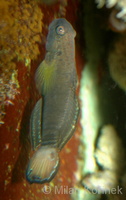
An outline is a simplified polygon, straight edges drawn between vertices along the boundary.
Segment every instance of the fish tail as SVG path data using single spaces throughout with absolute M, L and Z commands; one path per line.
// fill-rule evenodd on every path
M 42 183 L 51 181 L 53 177 L 54 177 L 58 170 L 59 166 L 59 158 L 58 149 L 53 147 L 45 146 L 43 146 L 39 148 L 30 160 L 26 171 L 26 176 L 27 180 L 31 183 Z

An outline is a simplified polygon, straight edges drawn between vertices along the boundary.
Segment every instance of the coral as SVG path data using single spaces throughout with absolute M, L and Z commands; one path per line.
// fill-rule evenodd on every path
M 119 11 L 117 15 L 116 14 L 117 18 L 120 18 L 126 22 L 126 1 L 124 0 L 95 0 L 96 4 L 97 2 L 97 7 L 100 8 L 102 8 L 105 4 L 107 8 L 113 8 L 111 7 L 115 6 L 115 8 Z
M 120 37 L 116 39 L 118 40 L 115 40 L 113 49 L 110 49 L 110 51 L 108 57 L 108 62 L 110 73 L 112 77 L 119 86 L 125 91 L 126 91 L 126 55 L 125 57 L 126 53 L 126 34 L 120 36 L 118 36 Z
M 42 18 L 43 14 L 35 1 L 31 0 L 32 1 L 24 0 L 0 0 L 0 29 L 1 31 L 0 38 L 0 91 L 1 95 L 0 98 L 0 109 L 2 114 L 6 103 L 6 99 L 14 99 L 14 96 L 17 94 L 19 86 L 17 78 L 18 72 L 17 68 L 16 61 L 24 62 L 26 66 L 30 67 L 30 62 L 38 57 L 39 51 L 38 43 L 42 41 L 40 36 L 42 29 Z M 1 115 L 0 118 L 1 120 Z
M 118 32 L 122 33 L 126 31 L 126 22 L 116 17 L 116 16 L 118 12 L 115 8 L 111 11 L 109 18 L 110 29 L 116 32 Z
M 125 159 L 124 155 L 124 151 L 121 139 L 119 137 L 117 132 L 113 126 L 111 125 L 105 125 L 101 130 L 101 134 L 98 140 L 96 152 L 95 150 L 95 157 L 97 161 L 98 164 L 103 167 L 103 169 L 109 170 L 117 173 L 116 174 L 116 175 L 120 175 L 121 174 L 123 170 L 124 165 L 125 164 L 121 161 Z M 110 139 L 113 138 L 112 140 Z
M 117 111 L 117 108 L 115 108 L 116 102 L 113 97 L 112 88 L 110 93 L 111 83 L 110 76 L 106 68 L 106 57 L 105 57 L 108 47 L 105 43 L 109 44 L 108 38 L 114 35 L 114 34 L 103 28 L 102 24 L 103 22 L 102 18 L 100 19 L 99 11 L 94 8 L 94 4 L 93 0 L 86 0 L 83 8 L 84 10 L 84 24 L 85 48 L 85 52 L 87 60 L 83 70 L 80 85 L 81 114 L 82 138 L 82 146 L 79 151 L 81 158 L 78 163 L 79 163 L 79 169 L 78 173 L 80 177 L 82 186 L 88 190 L 82 191 L 84 190 L 78 187 L 78 194 L 76 195 L 76 199 L 80 197 L 80 196 L 86 200 L 93 199 L 101 199 L 100 196 L 101 195 L 93 197 L 93 190 L 99 194 L 103 193 L 104 191 L 108 192 L 114 187 L 118 185 L 123 172 L 124 162 L 125 162 L 124 151 L 121 141 L 114 127 L 111 125 L 106 126 L 106 124 L 113 124 L 113 120 L 116 125 L 115 115 L 120 117 Z M 116 64 L 118 59 L 118 68 L 120 63 L 124 61 L 125 64 L 126 62 L 125 58 L 121 59 L 125 56 L 125 44 L 121 49 L 117 44 L 116 49 L 112 50 L 120 53 L 115 55 L 115 62 L 113 57 L 113 69 Z M 103 126 L 101 136 L 99 131 Z M 103 72 L 99 75 L 99 68 Z M 87 195 L 87 191 L 92 192 Z M 121 51 L 124 56 L 121 57 Z
M 120 178 L 121 178 L 124 168 L 124 162 L 121 161 L 125 160 L 125 158 L 124 149 L 121 141 L 115 129 L 112 125 L 106 125 L 102 128 L 100 137 L 98 138 L 97 147 L 95 153 L 95 157 L 97 161 L 97 163 L 101 166 L 103 170 L 99 170 L 96 172 L 92 174 L 88 175 L 84 178 L 82 182 L 85 187 L 92 191 L 95 190 L 100 194 L 101 193 L 105 193 L 103 192 L 109 193 L 112 188 L 115 188 L 118 184 Z
M 117 183 L 118 185 L 117 179 L 115 173 L 112 172 L 114 171 L 105 170 L 107 171 L 100 171 L 86 176 L 82 181 L 82 183 L 86 189 L 90 191 L 92 194 L 94 191 L 97 192 L 99 194 L 108 194 L 106 193 L 110 194 L 111 193 L 111 189 L 116 187 Z

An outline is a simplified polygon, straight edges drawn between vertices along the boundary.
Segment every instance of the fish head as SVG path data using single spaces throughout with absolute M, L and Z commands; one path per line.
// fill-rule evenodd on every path
M 73 41 L 76 35 L 76 33 L 72 26 L 66 19 L 62 18 L 58 18 L 58 19 L 53 20 L 51 24 L 49 26 L 49 32 L 47 37 L 46 50 L 49 51 L 56 51 L 61 49 L 62 47 L 67 45 L 67 42 L 69 45 L 69 41 Z

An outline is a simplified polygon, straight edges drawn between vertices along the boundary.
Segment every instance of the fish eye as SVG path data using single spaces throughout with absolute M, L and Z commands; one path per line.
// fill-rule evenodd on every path
M 65 31 L 63 26 L 58 26 L 56 29 L 57 34 L 62 35 L 64 35 Z

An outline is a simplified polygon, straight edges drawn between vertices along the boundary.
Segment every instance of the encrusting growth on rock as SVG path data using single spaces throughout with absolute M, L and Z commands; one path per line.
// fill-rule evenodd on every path
M 0 32 L 1 30 L 0 37 L 0 113 L 1 111 L 0 118 L 0 124 L 3 124 L 2 117 L 4 114 L 4 107 L 6 104 L 6 100 L 10 99 L 14 99 L 15 96 L 18 92 L 19 84 L 17 78 L 18 72 L 18 68 L 15 61 L 21 61 L 28 67 L 28 71 L 30 68 L 30 64 L 31 60 L 35 60 L 39 54 L 39 49 L 38 45 L 41 41 L 40 35 L 42 31 L 42 21 L 43 15 L 40 8 L 38 6 L 37 2 L 32 0 L 0 0 Z

